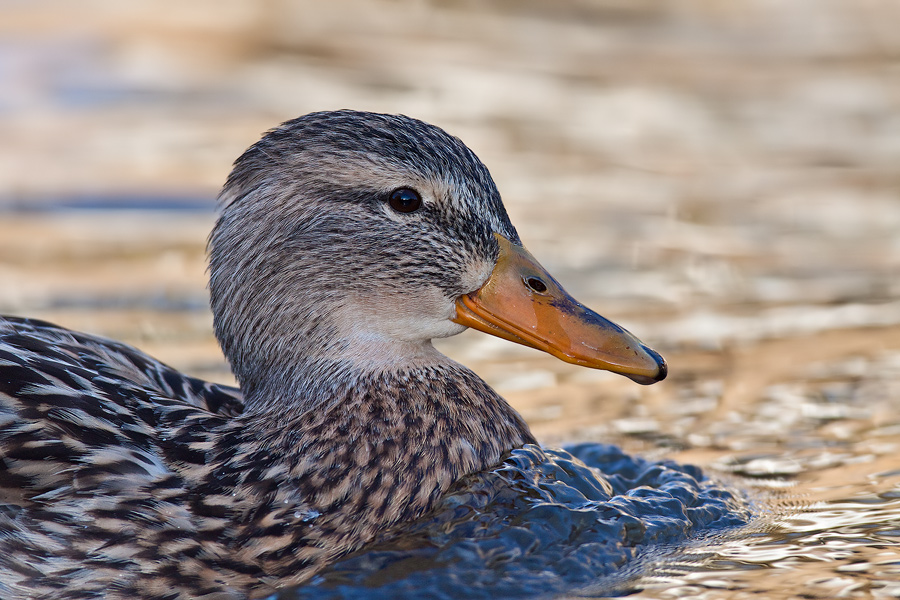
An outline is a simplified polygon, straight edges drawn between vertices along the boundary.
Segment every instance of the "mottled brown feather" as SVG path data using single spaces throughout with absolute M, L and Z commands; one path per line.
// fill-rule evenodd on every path
M 128 346 L 32 320 L 0 319 L 0 598 L 240 598 L 266 595 L 278 587 L 302 582 L 326 564 L 428 511 L 456 479 L 496 464 L 507 450 L 534 441 L 521 416 L 472 372 L 435 352 L 429 340 L 461 330 L 449 321 L 455 297 L 481 287 L 499 252 L 493 232 L 518 240 L 487 170 L 459 140 L 434 127 L 407 117 L 342 111 L 307 115 L 273 130 L 238 159 L 221 195 L 222 213 L 209 241 L 211 301 L 217 335 L 241 385 L 241 391 L 187 377 Z M 399 214 L 386 203 L 391 191 L 405 185 L 422 194 L 422 210 Z

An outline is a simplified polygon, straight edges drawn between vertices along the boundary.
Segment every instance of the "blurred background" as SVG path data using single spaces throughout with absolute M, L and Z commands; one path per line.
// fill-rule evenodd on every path
M 214 199 L 235 158 L 271 126 L 309 111 L 348 108 L 407 114 L 433 123 L 462 138 L 489 166 L 525 244 L 575 296 L 631 330 L 670 359 L 670 380 L 646 389 L 609 374 L 585 371 L 481 334 L 465 334 L 440 343 L 442 349 L 479 372 L 521 411 L 543 443 L 604 439 L 648 455 L 664 455 L 747 477 L 766 489 L 792 488 L 805 503 L 893 491 L 900 468 L 900 146 L 900 3 L 895 0 L 555 0 L 384 0 L 325 2 L 278 0 L 80 0 L 0 0 L 0 312 L 38 317 L 130 342 L 190 373 L 228 383 L 230 375 L 212 336 L 205 286 L 205 238 L 214 219 Z M 874 568 L 852 574 L 890 592 L 890 578 Z

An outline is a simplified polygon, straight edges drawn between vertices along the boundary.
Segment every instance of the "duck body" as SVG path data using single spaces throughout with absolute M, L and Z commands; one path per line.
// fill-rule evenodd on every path
M 216 333 L 240 384 L 240 390 L 190 378 L 128 346 L 37 321 L 14 318 L 0 319 L 0 596 L 6 598 L 251 598 L 303 581 L 339 557 L 428 512 L 458 479 L 497 464 L 506 452 L 535 441 L 523 419 L 473 372 L 438 353 L 429 340 L 473 327 L 555 353 L 572 362 L 618 371 L 644 384 L 665 377 L 664 361 L 626 332 L 557 293 L 558 284 L 525 254 L 486 169 L 460 141 L 432 126 L 404 117 L 342 111 L 307 115 L 271 131 L 238 160 L 221 196 L 222 213 L 210 239 L 210 286 Z M 507 313 L 520 296 L 552 309 L 553 323 L 573 319 L 589 350 L 572 351 L 529 321 L 546 308 L 524 308 L 525 322 Z M 514 267 L 515 302 L 496 301 L 493 283 L 502 264 Z
M 449 385 L 434 386 L 438 374 L 427 368 L 353 382 L 335 392 L 332 410 L 304 411 L 275 431 L 260 430 L 252 415 L 244 415 L 240 391 L 184 376 L 128 346 L 68 331 L 43 322 L 7 318 L 0 322 L 0 361 L 7 376 L 0 387 L 2 429 L 4 510 L 0 515 L 4 572 L 0 588 L 12 595 L 57 597 L 62 588 L 71 597 L 173 597 L 173 589 L 188 597 L 226 597 L 230 587 L 239 598 L 251 587 L 259 590 L 303 580 L 333 559 L 394 524 L 416 518 L 428 510 L 455 479 L 498 462 L 506 448 L 494 440 L 534 441 L 522 419 L 478 378 L 461 368 Z M 469 410 L 487 415 L 486 431 L 470 432 Z M 453 411 L 447 396 L 475 400 Z

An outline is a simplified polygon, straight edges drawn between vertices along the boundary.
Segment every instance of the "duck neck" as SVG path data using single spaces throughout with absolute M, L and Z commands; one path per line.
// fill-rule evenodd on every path
M 269 439 L 273 448 L 279 448 L 303 461 L 311 455 L 343 455 L 335 459 L 350 466 L 387 468 L 397 476 L 419 484 L 430 477 L 436 480 L 440 493 L 461 476 L 493 466 L 509 450 L 535 441 L 526 423 L 512 407 L 472 371 L 439 353 L 429 343 L 403 361 L 373 353 L 368 360 L 333 360 L 322 358 L 308 362 L 291 385 L 270 396 L 251 396 L 244 422 Z
M 395 524 L 413 520 L 428 512 L 460 477 L 495 466 L 507 451 L 535 440 L 522 418 L 475 373 L 430 349 L 413 361 L 382 361 L 394 367 L 373 368 L 377 355 L 370 361 L 311 359 L 305 364 L 308 375 L 273 396 L 265 397 L 260 388 L 243 416 L 226 422 L 215 439 L 204 481 L 196 483 L 197 491 L 210 482 L 220 491 L 222 480 L 234 480 L 234 493 L 230 496 L 237 512 L 244 511 L 246 530 L 296 517 L 290 529 L 293 540 L 286 548 L 307 557 L 308 564 L 319 565 L 380 536 L 390 536 Z M 264 563 L 263 569 L 274 574 L 285 565 Z M 290 562 L 288 572 L 299 572 Z
M 276 415 L 281 420 L 294 418 L 311 409 L 328 410 L 329 405 L 345 401 L 349 391 L 364 390 L 373 382 L 399 377 L 403 374 L 421 370 L 450 371 L 467 370 L 436 350 L 430 341 L 422 343 L 380 343 L 376 338 L 361 344 L 359 340 L 330 339 L 313 348 L 286 344 L 282 345 L 296 350 L 278 354 L 272 353 L 265 362 L 258 362 L 252 379 L 242 380 L 241 387 L 248 412 L 263 418 Z

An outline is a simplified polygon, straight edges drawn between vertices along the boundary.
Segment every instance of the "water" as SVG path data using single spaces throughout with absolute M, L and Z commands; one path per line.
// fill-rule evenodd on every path
M 473 333 L 446 340 L 441 348 L 474 369 L 511 401 L 546 447 L 603 442 L 622 448 L 626 462 L 670 460 L 702 468 L 704 489 L 724 491 L 735 502 L 720 507 L 744 524 L 664 528 L 667 507 L 638 519 L 666 535 L 617 549 L 610 542 L 564 564 L 553 552 L 578 553 L 579 544 L 520 546 L 503 537 L 503 522 L 470 548 L 459 538 L 442 537 L 441 524 L 462 537 L 475 512 L 450 521 L 425 521 L 401 543 L 342 562 L 294 597 L 410 583 L 437 590 L 451 581 L 469 594 L 481 593 L 476 583 L 532 559 L 549 568 L 516 571 L 522 597 L 633 594 L 635 598 L 770 598 L 899 597 L 900 533 L 900 232 L 897 2 L 577 2 L 484 4 L 365 1 L 341 6 L 310 2 L 174 3 L 134 2 L 126 12 L 110 0 L 87 8 L 56 0 L 0 3 L 7 40 L 0 44 L 0 205 L 21 209 L 0 214 L 0 312 L 34 316 L 127 341 L 192 374 L 232 382 L 212 336 L 205 290 L 204 242 L 213 218 L 210 208 L 232 160 L 267 128 L 306 111 L 347 106 L 410 114 L 445 126 L 472 146 L 493 172 L 514 222 L 529 248 L 576 297 L 632 330 L 669 359 L 671 378 L 650 388 L 555 362 L 552 358 Z M 490 505 L 493 516 L 553 506 L 562 532 L 576 527 L 580 501 L 524 492 L 521 482 L 505 484 L 511 503 Z M 564 455 L 549 455 L 521 469 L 541 479 Z M 460 490 L 454 495 L 464 507 L 490 497 Z M 377 559 L 393 563 L 381 582 L 371 569 Z M 477 545 L 501 538 L 511 554 Z M 608 465 L 585 479 L 614 481 Z M 610 565 L 624 556 L 627 567 L 610 576 Z M 468 483 L 484 490 L 503 476 Z M 618 535 L 582 530 L 609 542 Z
M 799 505 L 796 500 L 768 505 L 768 513 L 738 537 L 696 547 L 682 557 L 661 561 L 636 581 L 636 586 L 646 588 L 656 597 L 666 598 L 691 597 L 719 597 L 740 598 L 764 594 L 768 597 L 796 597 L 801 590 L 804 598 L 894 598 L 900 596 L 900 506 L 897 474 L 892 474 L 889 481 L 881 481 L 891 489 L 876 493 L 860 493 L 850 498 Z
M 434 515 L 399 536 L 339 562 L 301 589 L 284 592 L 284 597 L 414 597 L 423 590 L 452 597 L 602 597 L 629 594 L 639 598 L 795 598 L 801 588 L 805 597 L 897 597 L 900 572 L 900 330 L 895 326 L 847 328 L 833 322 L 823 329 L 717 339 L 713 345 L 672 342 L 674 323 L 698 321 L 688 310 L 667 315 L 669 333 L 661 340 L 671 367 L 670 381 L 644 388 L 627 380 L 566 365 L 547 356 L 472 333 L 447 340 L 441 348 L 478 371 L 522 413 L 547 449 L 582 440 L 565 451 L 518 450 L 502 467 L 462 482 Z M 205 302 L 203 241 L 213 216 L 193 212 L 67 210 L 42 213 L 7 213 L 1 221 L 0 252 L 8 285 L 0 289 L 3 310 L 47 319 L 125 340 L 189 372 L 229 383 L 229 374 L 213 339 Z M 654 335 L 655 316 L 630 327 Z M 633 491 L 646 483 L 653 494 Z M 700 328 L 704 337 L 718 330 Z

